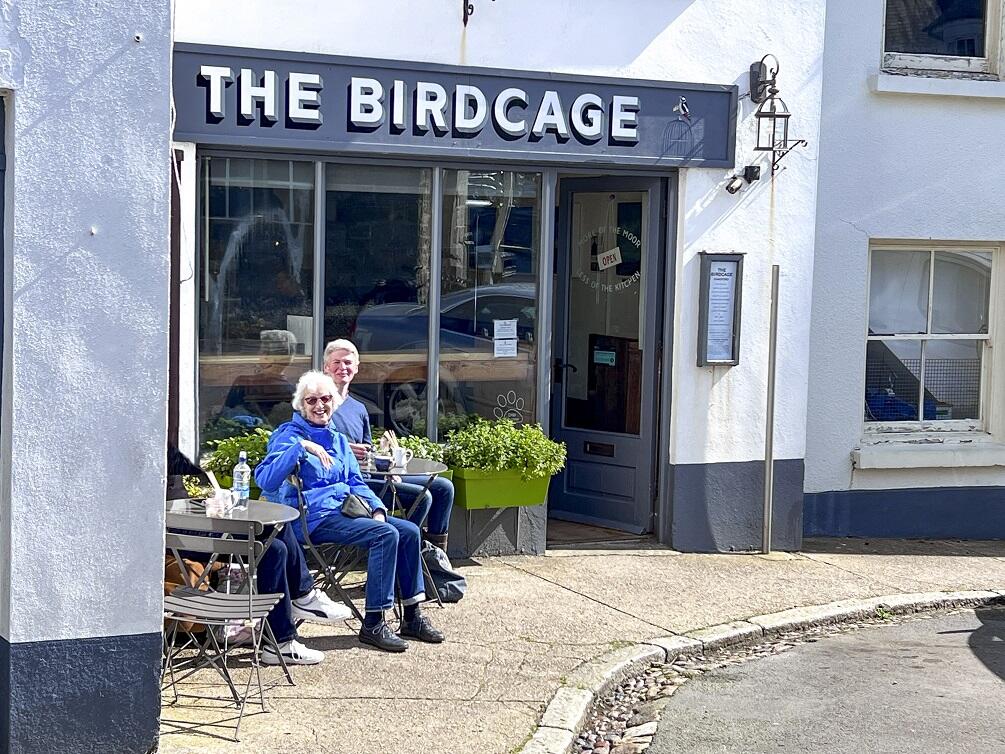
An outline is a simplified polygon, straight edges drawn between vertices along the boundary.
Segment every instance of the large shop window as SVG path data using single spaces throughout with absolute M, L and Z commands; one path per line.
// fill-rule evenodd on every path
M 360 371 L 352 383 L 353 394 L 366 405 L 374 426 L 394 429 L 399 434 L 426 434 L 426 384 L 427 380 L 432 210 L 432 170 L 382 166 L 327 165 L 326 174 L 324 333 L 326 342 L 336 338 L 351 338 L 361 351 Z
M 992 265 L 997 250 L 990 248 L 879 248 L 872 248 L 865 389 L 865 422 L 869 431 L 952 430 L 983 430 L 990 374 Z
M 993 61 L 996 56 L 1000 31 L 1000 14 L 1002 0 L 886 0 L 884 66 L 890 68 L 912 68 L 922 70 L 952 70 L 982 73 L 993 73 Z
M 236 434 L 257 426 L 273 427 L 291 417 L 291 396 L 298 376 L 311 366 L 313 335 L 312 321 L 314 252 L 314 164 L 309 162 L 203 156 L 201 163 L 200 243 L 202 252 L 200 298 L 199 371 L 199 419 L 201 443 Z
M 473 414 L 488 418 L 509 417 L 518 423 L 537 419 L 535 328 L 537 317 L 537 263 L 540 246 L 540 174 L 504 171 L 445 170 L 443 174 L 442 259 L 439 347 L 440 394 L 438 408 L 438 435 L 442 438 Z

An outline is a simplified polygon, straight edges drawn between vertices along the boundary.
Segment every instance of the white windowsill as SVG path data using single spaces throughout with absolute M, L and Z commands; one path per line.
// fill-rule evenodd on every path
M 864 444 L 851 452 L 853 463 L 857 469 L 947 468 L 952 467 L 982 467 L 1005 466 L 1005 444 L 981 440 L 960 442 L 948 439 L 942 442 L 902 442 L 892 441 L 875 444 Z
M 1005 99 L 1005 81 L 995 81 L 960 78 L 934 78 L 917 75 L 896 75 L 885 73 L 869 75 L 869 88 L 873 93 L 884 94 L 928 95 L 941 96 Z

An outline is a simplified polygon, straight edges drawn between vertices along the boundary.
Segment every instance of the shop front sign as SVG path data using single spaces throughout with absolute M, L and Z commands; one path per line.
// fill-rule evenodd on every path
M 515 159 L 546 164 L 588 163 L 621 166 L 677 166 L 732 167 L 735 136 L 736 86 L 674 83 L 468 68 L 178 44 L 175 51 L 174 88 L 177 113 L 175 139 L 206 144 L 321 151 L 422 155 L 451 158 Z

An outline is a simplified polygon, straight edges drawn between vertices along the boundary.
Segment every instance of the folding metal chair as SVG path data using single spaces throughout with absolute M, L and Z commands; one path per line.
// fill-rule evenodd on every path
M 193 694 L 179 694 L 178 685 L 200 669 L 213 667 L 226 683 L 238 711 L 233 740 L 237 741 L 253 675 L 257 679 L 259 704 L 265 709 L 264 693 L 261 679 L 259 655 L 263 638 L 278 650 L 278 643 L 265 617 L 284 596 L 280 593 L 256 594 L 253 587 L 255 568 L 264 550 L 264 544 L 252 536 L 233 538 L 225 535 L 249 533 L 248 523 L 221 519 L 207 519 L 205 523 L 196 521 L 191 524 L 197 531 L 224 532 L 223 537 L 166 532 L 166 545 L 176 558 L 186 584 L 195 581 L 195 586 L 178 587 L 164 598 L 165 630 L 162 675 L 162 687 L 174 690 L 174 704 L 183 696 L 212 700 L 216 697 Z M 248 571 L 248 594 L 228 594 L 199 588 L 209 569 L 197 580 L 192 579 L 180 554 L 184 551 L 208 554 L 212 563 L 218 556 L 232 556 Z M 231 645 L 217 636 L 216 628 L 235 625 L 249 626 L 251 631 L 251 666 L 242 694 L 228 667 Z M 288 667 L 279 653 L 281 665 L 288 681 L 293 683 Z M 188 649 L 196 651 L 193 657 L 182 655 Z
M 302 484 L 299 475 L 300 467 L 298 463 L 292 474 L 288 477 L 288 481 L 296 491 L 298 508 L 300 513 L 300 523 L 304 548 L 313 562 L 318 574 L 314 586 L 321 589 L 334 599 L 336 597 L 350 608 L 356 618 L 362 622 L 363 616 L 346 591 L 343 582 L 350 572 L 357 570 L 367 557 L 366 551 L 358 547 L 325 543 L 316 546 L 311 540 L 307 524 L 307 507 Z

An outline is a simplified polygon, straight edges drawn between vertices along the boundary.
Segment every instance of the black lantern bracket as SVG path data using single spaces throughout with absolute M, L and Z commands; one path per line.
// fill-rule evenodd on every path
M 789 135 L 789 120 L 792 114 L 779 94 L 778 77 L 780 66 L 778 59 L 770 53 L 750 66 L 750 95 L 752 102 L 759 104 L 755 113 L 756 129 L 756 140 L 754 151 L 771 152 L 771 176 L 778 172 L 781 161 L 795 148 L 809 146 L 806 139 L 791 139 Z
M 784 157 L 797 147 L 804 147 L 808 146 L 808 141 L 804 139 L 799 139 L 790 142 L 785 150 L 773 150 L 771 169 L 772 177 L 780 170 L 779 165 Z
M 475 10 L 474 2 L 471 0 L 462 0 L 462 9 L 463 25 L 466 27 L 471 16 L 474 14 Z

